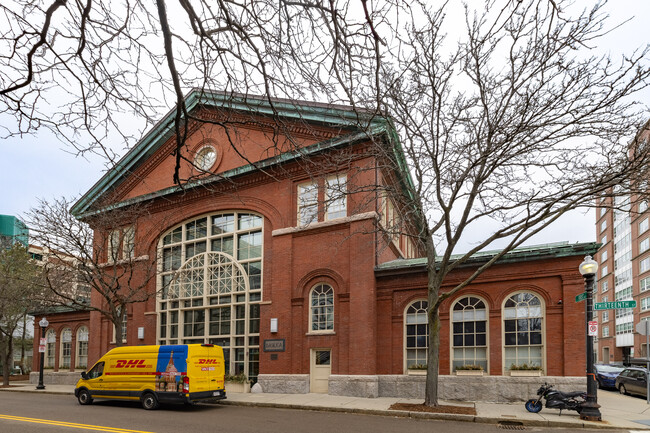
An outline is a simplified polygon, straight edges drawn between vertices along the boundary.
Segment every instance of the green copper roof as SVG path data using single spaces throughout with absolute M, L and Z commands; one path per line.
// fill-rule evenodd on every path
M 374 112 L 355 111 L 351 107 L 309 102 L 275 99 L 270 100 L 264 97 L 214 92 L 207 92 L 194 89 L 184 99 L 188 111 L 192 111 L 201 106 L 209 106 L 218 108 L 248 112 L 257 115 L 273 115 L 289 119 L 349 128 L 351 133 L 331 140 L 327 140 L 302 150 L 281 155 L 276 158 L 271 158 L 256 164 L 264 166 L 285 161 L 333 147 L 379 134 L 386 134 L 395 146 L 394 150 L 407 182 L 412 183 L 405 162 L 404 156 L 391 123 L 385 118 L 378 116 Z M 118 185 L 139 165 L 159 149 L 174 133 L 174 122 L 175 110 L 171 110 L 110 170 L 87 192 L 74 204 L 71 211 L 77 218 L 93 214 L 90 210 L 94 202 L 105 193 Z M 182 188 L 190 188 L 230 176 L 250 172 L 254 166 L 245 166 L 229 172 L 185 184 Z M 136 201 L 165 195 L 179 191 L 179 187 L 175 186 L 140 197 Z M 360 124 L 365 126 L 362 131 Z
M 595 242 L 570 244 L 566 241 L 562 242 L 520 247 L 515 249 L 507 253 L 495 263 L 498 264 L 520 262 L 562 257 L 591 255 L 595 254 L 601 244 Z M 401 270 L 414 270 L 418 268 L 424 268 L 427 262 L 426 258 L 418 258 L 416 259 L 398 259 L 378 265 L 375 269 L 377 272 Z M 487 261 L 491 257 L 502 251 L 500 250 L 492 250 L 488 251 L 482 251 L 475 254 L 466 262 L 461 266 L 473 266 Z M 458 259 L 463 255 L 452 255 L 451 261 Z

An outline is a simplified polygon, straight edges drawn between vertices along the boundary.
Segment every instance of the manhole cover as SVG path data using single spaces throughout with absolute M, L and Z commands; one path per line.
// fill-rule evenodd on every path
M 523 423 L 514 421 L 502 421 L 498 423 L 498 427 L 502 429 L 511 430 L 525 430 Z

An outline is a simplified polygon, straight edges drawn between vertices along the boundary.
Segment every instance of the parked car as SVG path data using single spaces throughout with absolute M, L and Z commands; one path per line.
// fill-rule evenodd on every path
M 621 394 L 633 394 L 646 397 L 647 383 L 647 372 L 645 368 L 637 367 L 626 367 L 619 375 L 616 379 L 615 385 Z
M 620 366 L 605 364 L 595 364 L 594 367 L 599 388 L 616 388 L 616 379 L 619 374 L 624 370 L 624 367 Z

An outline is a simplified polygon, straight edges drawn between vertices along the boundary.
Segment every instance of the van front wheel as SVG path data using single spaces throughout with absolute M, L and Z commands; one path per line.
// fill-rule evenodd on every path
M 78 396 L 78 400 L 79 404 L 83 405 L 87 405 L 92 404 L 93 400 L 88 390 L 83 389 L 79 391 Z
M 156 397 L 153 393 L 147 392 L 149 393 L 147 393 L 143 395 L 141 400 L 143 408 L 147 410 L 154 410 L 156 409 L 160 406 Z

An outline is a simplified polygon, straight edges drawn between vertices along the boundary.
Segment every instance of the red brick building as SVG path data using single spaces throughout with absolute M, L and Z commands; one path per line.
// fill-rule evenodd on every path
M 149 212 L 146 227 L 125 225 L 115 232 L 122 252 L 157 261 L 159 271 L 147 289 L 158 296 L 128 307 L 124 341 L 127 345 L 152 344 L 214 343 L 223 346 L 230 374 L 244 373 L 260 383 L 265 391 L 304 392 L 328 392 L 334 382 L 356 377 L 407 376 L 411 365 L 426 364 L 426 276 L 417 245 L 411 239 L 416 230 L 391 193 L 410 180 L 391 122 L 369 115 L 363 119 L 369 129 L 357 128 L 359 117 L 347 107 L 276 100 L 271 106 L 263 97 L 234 101 L 224 95 L 192 92 L 185 98 L 188 109 L 213 122 L 191 124 L 186 149 L 190 156 L 179 165 L 182 188 L 171 182 L 175 164 L 172 112 L 163 119 L 73 207 L 74 214 L 91 222 L 93 213 L 145 203 Z M 520 249 L 508 255 L 442 308 L 441 375 L 452 374 L 458 365 L 480 364 L 489 375 L 508 375 L 513 364 L 538 365 L 544 375 L 577 376 L 584 375 L 585 341 L 584 306 L 573 301 L 585 288 L 577 267 L 585 255 L 594 253 L 597 245 L 591 244 L 556 244 Z M 89 312 L 88 365 L 116 344 L 112 324 L 97 312 Z M 64 327 L 74 327 L 74 316 L 49 317 L 55 334 Z M 451 278 L 455 280 L 490 255 L 485 252 Z M 93 295 L 90 303 L 102 301 Z

